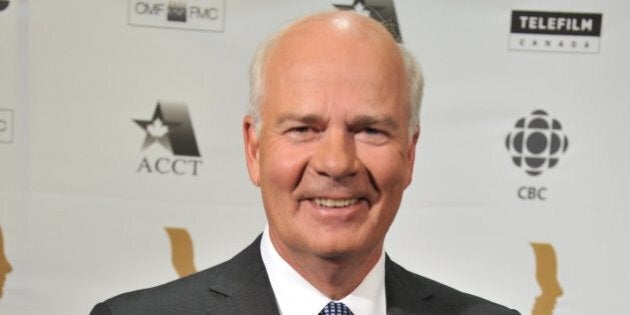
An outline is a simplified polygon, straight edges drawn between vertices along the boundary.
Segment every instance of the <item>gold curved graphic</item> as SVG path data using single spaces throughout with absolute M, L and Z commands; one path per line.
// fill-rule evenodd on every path
M 552 245 L 547 243 L 530 243 L 534 251 L 536 258 L 536 277 L 542 293 L 537 297 L 533 308 L 532 315 L 552 315 L 558 298 L 563 294 L 563 292 L 557 277 L 557 259 L 555 251 Z
M 4 252 L 4 244 L 1 227 L 0 229 L 0 298 L 2 297 L 3 293 L 4 284 L 6 279 L 6 275 L 12 271 L 12 268 Z
M 165 227 L 165 229 L 169 237 L 171 245 L 172 261 L 174 268 L 180 277 L 184 277 L 197 271 L 194 265 L 193 247 L 191 238 L 187 230 L 183 228 Z

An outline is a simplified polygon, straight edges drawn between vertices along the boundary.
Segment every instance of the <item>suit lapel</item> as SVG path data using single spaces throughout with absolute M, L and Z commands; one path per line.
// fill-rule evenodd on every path
M 418 281 L 413 281 L 417 276 L 398 265 L 392 261 L 386 255 L 386 288 L 387 310 L 387 315 L 437 315 L 443 313 L 428 302 L 433 293 L 433 291 L 429 285 L 419 285 Z
M 269 279 L 260 254 L 260 235 L 251 245 L 227 262 L 220 266 L 216 276 L 210 281 L 209 289 L 210 297 L 208 314 L 220 314 L 224 315 L 237 314 L 278 315 L 279 311 Z M 416 275 L 406 270 L 386 257 L 386 287 L 387 315 L 446 315 L 431 304 L 429 300 L 433 294 L 430 284 L 419 280 Z
M 217 278 L 213 280 L 209 286 L 211 303 L 211 307 L 208 312 L 210 314 L 248 314 L 275 315 L 279 314 L 278 308 L 269 279 L 260 254 L 260 235 L 252 244 L 236 256 L 221 266 Z

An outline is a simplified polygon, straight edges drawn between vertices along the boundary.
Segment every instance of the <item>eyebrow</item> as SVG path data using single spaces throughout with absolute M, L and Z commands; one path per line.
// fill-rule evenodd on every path
M 276 125 L 280 125 L 287 121 L 297 121 L 302 122 L 308 124 L 319 123 L 323 122 L 324 119 L 318 115 L 312 114 L 301 115 L 292 113 L 282 113 L 276 120 Z
M 353 126 L 361 126 L 359 127 L 367 126 L 382 125 L 392 130 L 398 130 L 400 126 L 398 122 L 394 118 L 390 116 L 382 116 L 364 115 L 360 115 L 352 119 L 353 120 L 349 123 Z
M 391 116 L 360 115 L 355 117 L 350 121 L 349 125 L 362 127 L 367 126 L 382 125 L 393 130 L 397 130 L 400 128 L 400 124 Z M 319 124 L 325 121 L 324 117 L 314 114 L 309 114 L 301 115 L 293 113 L 285 113 L 276 118 L 276 124 L 279 125 L 287 121 L 296 121 L 308 124 Z

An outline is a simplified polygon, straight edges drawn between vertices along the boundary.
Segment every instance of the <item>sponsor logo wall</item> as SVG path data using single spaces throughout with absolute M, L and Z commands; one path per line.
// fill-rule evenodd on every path
M 0 48 L 12 47 L 0 62 L 0 100 L 0 314 L 86 314 L 96 302 L 125 291 L 156 285 L 206 268 L 230 258 L 263 230 L 265 223 L 259 192 L 249 183 L 242 151 L 241 120 L 247 105 L 247 64 L 257 44 L 269 33 L 300 15 L 319 10 L 353 10 L 385 23 L 393 36 L 419 57 L 427 82 L 421 117 L 422 128 L 414 177 L 386 242 L 387 253 L 410 270 L 510 306 L 527 315 L 622 314 L 630 307 L 628 289 L 630 198 L 630 175 L 627 119 L 630 115 L 628 80 L 630 43 L 627 39 L 629 5 L 619 1 L 549 1 L 474 2 L 391 0 L 253 1 L 211 0 L 129 0 L 92 4 L 71 0 L 63 6 L 47 1 L 0 1 Z

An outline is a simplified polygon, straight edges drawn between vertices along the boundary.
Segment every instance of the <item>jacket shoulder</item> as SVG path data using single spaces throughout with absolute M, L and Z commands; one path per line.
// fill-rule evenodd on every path
M 438 314 L 461 315 L 515 315 L 520 313 L 501 305 L 480 297 L 467 293 L 463 292 L 439 282 L 419 275 L 409 271 L 392 261 L 388 258 L 386 266 L 386 276 L 388 303 L 390 302 L 390 297 L 393 299 L 412 299 L 419 303 L 427 303 Z M 402 294 L 392 291 L 407 292 L 407 294 Z M 405 304 L 414 304 L 410 301 Z
M 205 314 L 212 299 L 213 292 L 208 288 L 208 284 L 213 282 L 220 277 L 226 263 L 224 263 L 205 270 L 171 282 L 154 287 L 129 292 L 118 295 L 98 304 L 93 310 L 91 314 L 95 315 L 108 314 Z
M 154 287 L 123 293 L 96 305 L 92 311 L 91 315 L 122 314 L 206 314 L 210 308 L 228 295 L 232 294 L 251 278 L 264 269 L 259 257 L 257 240 L 243 251 L 228 261 L 182 278 Z

